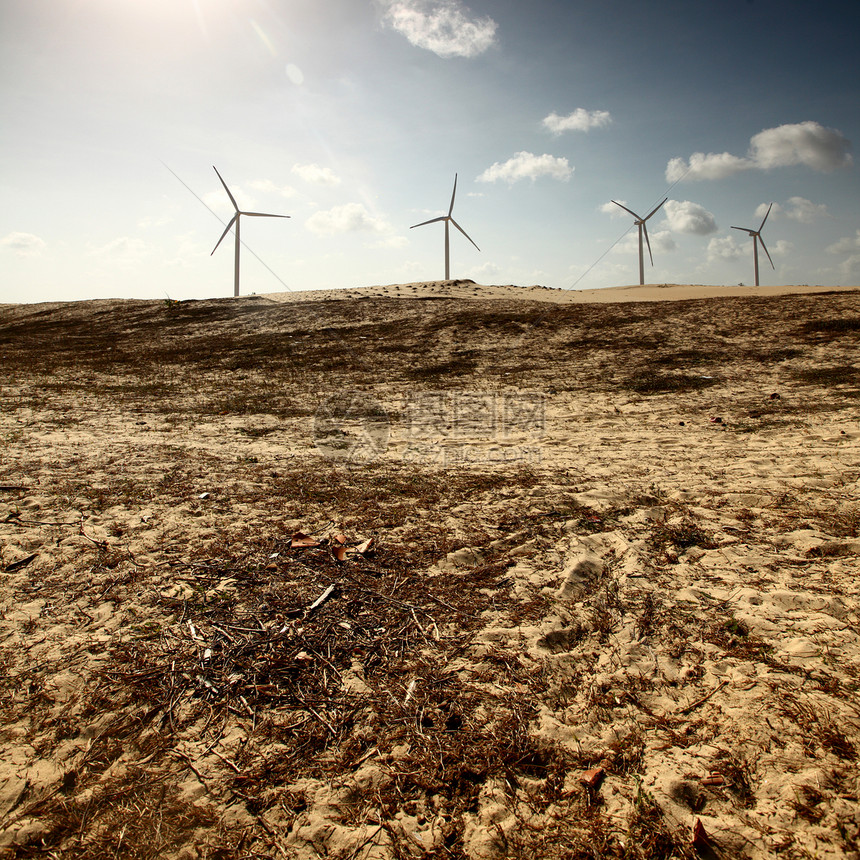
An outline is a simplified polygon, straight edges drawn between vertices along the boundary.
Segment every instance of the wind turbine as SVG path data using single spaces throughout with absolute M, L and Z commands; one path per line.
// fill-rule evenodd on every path
M 639 257 L 639 265 L 640 285 L 644 285 L 643 232 L 646 244 L 647 244 L 652 266 L 653 266 L 653 257 L 648 236 L 646 222 L 664 205 L 668 198 L 664 198 L 664 200 L 653 209 L 643 218 L 641 217 L 624 205 L 613 200 L 611 201 L 626 211 L 634 217 L 634 222 L 638 229 Z
M 445 222 L 445 280 L 450 280 L 449 232 L 449 222 L 453 224 L 480 252 L 480 250 L 476 244 L 452 217 L 452 214 L 456 192 L 457 182 L 457 175 L 455 172 L 455 178 L 451 201 L 447 215 L 434 218 L 416 225 L 413 225 L 410 229 L 441 221 Z
M 747 232 L 749 236 L 753 238 L 754 242 L 754 259 L 755 281 L 755 286 L 759 286 L 758 242 L 760 242 L 772 266 L 775 271 L 775 267 L 761 235 L 761 231 L 770 213 L 773 203 L 771 203 L 758 230 L 754 230 L 750 228 L 732 226 L 732 229 L 738 229 Z
M 288 218 L 292 216 L 240 211 L 236 201 L 217 169 L 213 166 L 234 207 L 235 213 L 223 232 L 210 256 L 214 253 L 235 222 L 235 250 L 234 273 L 234 296 L 239 296 L 240 268 L 240 216 L 245 215 L 259 217 L 269 217 Z

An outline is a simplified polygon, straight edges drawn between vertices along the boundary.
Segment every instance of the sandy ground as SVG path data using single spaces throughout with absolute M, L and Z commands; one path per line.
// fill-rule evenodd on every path
M 0 857 L 569 858 L 860 858 L 860 583 L 860 370 L 860 292 L 855 288 L 716 288 L 670 285 L 565 294 L 553 290 L 442 282 L 198 302 L 130 301 L 0 306 L 0 666 Z
M 857 287 L 796 286 L 724 286 L 660 284 L 621 286 L 601 289 L 571 290 L 554 289 L 541 286 L 524 287 L 509 285 L 479 285 L 469 279 L 374 286 L 352 289 L 285 292 L 262 294 L 264 299 L 280 302 L 345 300 L 371 298 L 438 298 L 522 300 L 563 304 L 649 302 L 712 298 L 743 297 L 755 298 L 830 292 L 857 291 Z

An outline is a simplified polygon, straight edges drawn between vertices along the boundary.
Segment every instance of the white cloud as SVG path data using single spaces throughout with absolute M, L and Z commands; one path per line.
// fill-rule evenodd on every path
M 629 217 L 629 214 L 622 209 L 614 202 L 610 201 L 601 205 L 598 210 L 604 214 L 607 214 L 614 218 Z M 620 200 L 616 202 L 628 207 L 627 200 Z
M 669 230 L 661 230 L 653 233 L 649 231 L 648 235 L 652 254 L 667 253 L 677 250 L 677 245 Z M 632 230 L 623 241 L 616 245 L 614 249 L 615 253 L 638 253 L 638 230 Z M 646 263 L 649 262 L 648 247 L 643 238 L 643 247 Z
M 593 128 L 603 128 L 612 123 L 610 112 L 601 110 L 589 111 L 582 108 L 578 108 L 565 117 L 561 116 L 554 112 L 547 116 L 543 121 L 543 125 L 549 130 L 557 135 L 567 131 L 580 131 L 587 132 Z
M 494 283 L 501 271 L 500 267 L 496 263 L 490 262 L 486 262 L 481 265 L 468 270 L 468 276 L 479 284 L 486 283 Z
M 11 251 L 19 256 L 37 256 L 41 254 L 47 246 L 45 241 L 33 234 L 21 232 L 13 232 L 8 234 L 2 239 L 0 239 L 0 246 Z
M 689 201 L 667 200 L 664 209 L 669 227 L 672 231 L 702 236 L 706 236 L 717 232 L 718 228 L 713 214 L 700 205 Z
M 292 172 L 308 183 L 332 187 L 340 184 L 341 180 L 329 167 L 322 167 L 314 163 L 303 165 L 297 164 L 292 167 Z
M 727 152 L 717 154 L 713 153 L 705 154 L 700 152 L 691 154 L 689 162 L 685 162 L 683 158 L 673 158 L 668 162 L 665 175 L 668 182 L 675 182 L 685 178 L 693 180 L 720 179 L 730 176 L 753 167 L 749 160 L 732 155 Z
M 803 223 L 811 223 L 820 217 L 828 217 L 827 205 L 821 204 L 815 204 L 805 198 L 796 196 L 790 198 L 784 207 L 777 203 L 762 203 L 755 209 L 755 217 L 764 219 L 770 207 L 770 218 L 779 217 L 785 217 Z
M 828 172 L 837 168 L 849 166 L 852 162 L 850 142 L 837 130 L 824 127 L 812 120 L 796 124 L 787 124 L 760 132 L 751 139 L 750 156 L 757 166 L 765 169 L 802 164 L 815 170 Z
M 804 165 L 814 170 L 827 172 L 852 165 L 851 142 L 838 130 L 824 127 L 813 120 L 795 124 L 786 124 L 762 131 L 752 137 L 747 156 L 739 157 L 726 152 L 715 154 L 693 153 L 687 162 L 682 158 L 673 158 L 667 163 L 666 174 L 667 181 L 674 182 L 684 178 L 692 180 L 720 179 L 747 170 Z
M 406 37 L 410 43 L 417 47 L 429 50 L 444 58 L 455 57 L 475 57 L 488 49 L 495 43 L 495 35 L 498 25 L 491 17 L 474 18 L 469 9 L 458 0 L 380 0 L 383 10 L 383 21 L 392 28 Z
M 839 266 L 840 276 L 846 280 L 852 280 L 860 274 L 860 254 L 854 254 L 845 259 Z
M 851 253 L 860 250 L 860 229 L 857 229 L 855 237 L 845 237 L 840 239 L 835 243 L 827 247 L 827 251 L 834 254 Z
M 649 235 L 652 251 L 656 253 L 661 252 L 667 253 L 677 250 L 677 244 L 669 231 L 662 230 Z
M 502 180 L 511 184 L 522 179 L 535 179 L 542 176 L 546 176 L 563 181 L 568 181 L 573 174 L 574 168 L 570 166 L 566 158 L 553 156 L 545 154 L 539 156 L 529 152 L 521 151 L 504 163 L 496 162 L 477 177 L 477 181 L 486 182 L 492 182 Z
M 768 203 L 763 203 L 758 205 L 754 213 L 756 218 L 764 219 L 770 207 L 771 217 L 776 217 L 783 214 L 783 209 L 781 205 L 777 203 L 770 204 Z
M 828 216 L 827 206 L 824 204 L 814 204 L 810 200 L 796 196 L 788 199 L 788 206 L 785 211 L 786 217 L 804 223 L 810 223 L 819 218 Z
M 292 186 L 278 186 L 270 180 L 254 180 L 249 183 L 250 187 L 255 190 L 265 193 L 277 194 L 286 198 L 292 198 L 298 193 Z
M 772 255 L 780 256 L 789 254 L 794 248 L 794 244 L 785 240 L 780 239 L 772 249 L 770 248 Z
M 715 237 L 710 239 L 707 248 L 707 258 L 709 262 L 728 261 L 738 260 L 742 253 L 733 236 L 729 235 L 724 237 Z
M 382 219 L 371 215 L 362 203 L 349 203 L 337 206 L 329 210 L 315 212 L 306 222 L 306 227 L 313 232 L 322 235 L 327 235 L 351 232 L 371 232 L 384 233 L 392 230 L 391 226 Z

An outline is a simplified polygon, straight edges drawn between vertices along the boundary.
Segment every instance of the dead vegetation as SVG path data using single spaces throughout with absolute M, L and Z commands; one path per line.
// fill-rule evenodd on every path
M 679 607 L 670 598 L 676 569 L 739 538 L 766 543 L 772 530 L 814 528 L 840 538 L 785 561 L 818 571 L 851 555 L 859 510 L 848 501 L 823 507 L 799 487 L 753 512 L 748 499 L 733 508 L 738 522 L 728 531 L 630 470 L 626 501 L 598 504 L 577 498 L 591 478 L 582 472 L 517 464 L 447 469 L 385 461 L 357 467 L 326 461 L 306 438 L 298 450 L 273 459 L 264 447 L 297 435 L 333 391 L 357 390 L 372 396 L 394 425 L 414 392 L 530 390 L 545 393 L 616 397 L 619 404 L 661 398 L 714 433 L 760 433 L 843 412 L 847 386 L 856 386 L 856 296 L 840 295 L 679 303 L 669 313 L 629 306 L 547 307 L 522 303 L 388 300 L 273 307 L 258 299 L 6 310 L 0 325 L 7 409 L 0 479 L 12 486 L 41 483 L 39 509 L 19 490 L 4 495 L 1 516 L 9 544 L 33 539 L 38 577 L 5 565 L 7 610 L 30 605 L 3 642 L 0 714 L 18 733 L 4 738 L 60 768 L 52 784 L 28 784 L 1 815 L 3 828 L 29 821 L 30 832 L 4 847 L 9 857 L 251 858 L 330 850 L 307 822 L 326 785 L 331 824 L 352 834 L 329 853 L 347 858 L 474 857 L 476 828 L 497 857 L 690 858 L 695 852 L 691 828 L 677 826 L 642 783 L 667 750 L 707 744 L 720 751 L 685 802 L 689 812 L 753 814 L 760 785 L 742 744 L 719 734 L 722 686 L 702 669 L 707 648 L 729 664 L 804 682 L 834 705 L 826 715 L 773 681 L 785 726 L 809 760 L 846 768 L 856 761 L 857 732 L 835 705 L 857 694 L 857 676 L 801 672 L 726 604 Z M 636 543 L 639 565 L 624 570 L 607 549 L 607 571 L 570 607 L 558 610 L 557 581 L 532 583 L 528 576 L 563 564 L 553 552 L 567 541 L 615 534 Z M 616 677 L 618 666 L 598 664 L 626 636 L 684 666 L 685 675 Z M 857 835 L 832 809 L 855 789 L 840 782 L 798 789 L 793 810 L 808 825 L 838 819 L 844 847 Z M 114 452 L 109 442 L 82 444 L 60 468 L 50 460 L 50 433 L 94 432 L 103 424 L 119 429 L 132 425 L 147 443 Z M 535 729 L 549 712 L 568 726 L 621 727 L 598 748 L 548 740 Z M 536 632 L 533 650 L 496 645 L 484 636 L 487 627 L 529 630 L 555 614 L 554 627 Z M 66 639 L 54 661 L 21 658 L 21 648 L 53 641 Z M 761 345 L 790 318 L 791 347 Z M 187 444 L 200 427 L 217 427 L 219 445 Z M 449 555 L 474 548 L 481 559 L 445 567 Z M 63 693 L 55 680 L 65 672 L 80 673 Z M 819 368 L 806 366 L 809 352 L 825 346 Z M 169 529 L 166 512 L 179 510 L 183 528 Z M 733 856 L 714 839 L 716 856 Z

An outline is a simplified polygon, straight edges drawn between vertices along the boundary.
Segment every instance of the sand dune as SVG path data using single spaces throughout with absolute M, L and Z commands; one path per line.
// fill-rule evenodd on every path
M 384 285 L 344 290 L 326 290 L 283 292 L 262 294 L 264 298 L 279 302 L 358 299 L 367 298 L 442 298 L 520 300 L 559 303 L 607 303 L 640 302 L 735 297 L 765 297 L 833 292 L 857 291 L 860 287 L 832 287 L 803 285 L 783 286 L 731 286 L 656 284 L 620 286 L 609 288 L 581 290 L 566 290 L 535 286 L 526 287 L 510 285 L 480 285 L 468 279 Z
M 0 307 L 0 349 L 4 363 L 0 417 L 0 856 L 221 858 L 588 857 L 856 858 L 860 827 L 860 708 L 860 419 L 860 293 L 854 288 L 625 287 L 584 293 L 439 282 L 196 302 L 124 301 Z

